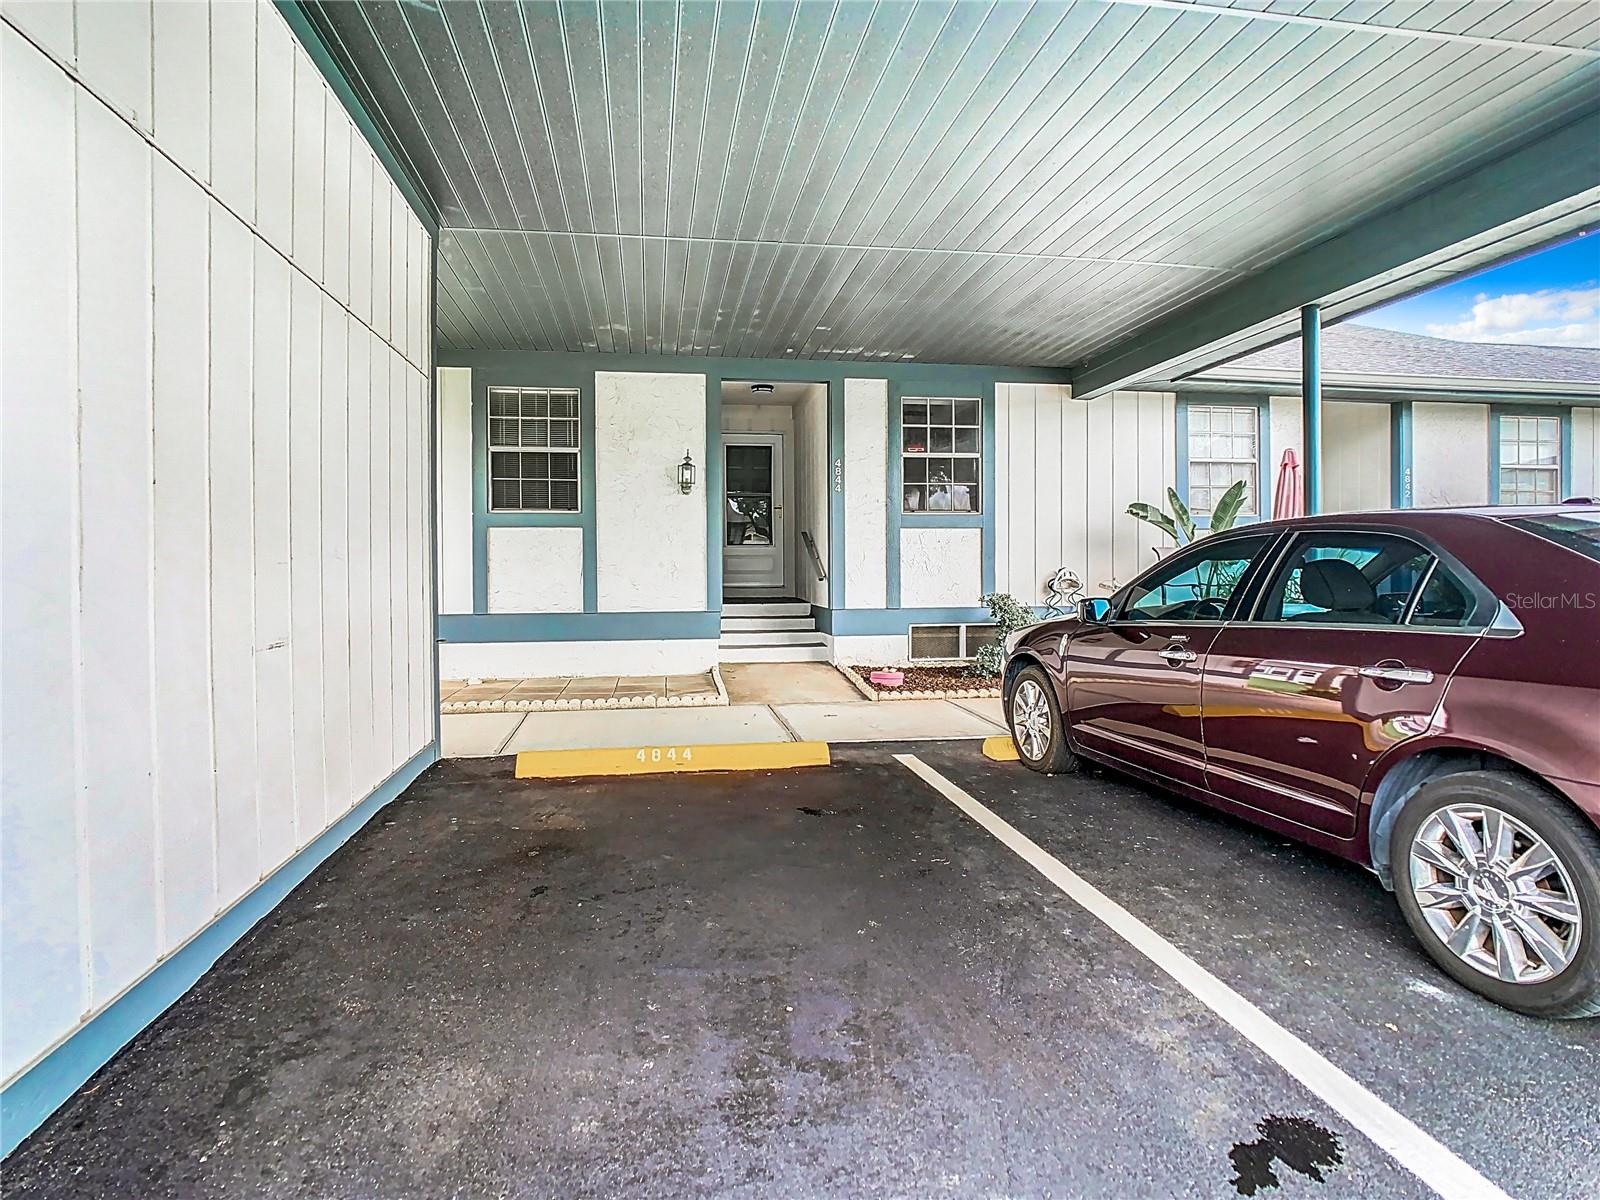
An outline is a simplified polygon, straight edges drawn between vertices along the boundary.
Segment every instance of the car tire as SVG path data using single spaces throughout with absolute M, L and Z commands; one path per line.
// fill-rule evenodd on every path
M 1576 1018 L 1600 1015 L 1600 834 L 1560 798 L 1531 781 L 1506 771 L 1474 770 L 1443 776 L 1421 786 L 1402 808 L 1393 830 L 1389 854 L 1396 896 L 1405 919 L 1431 958 L 1458 982 L 1507 1008 L 1545 1018 Z
M 1032 770 L 1045 774 L 1072 774 L 1079 770 L 1082 761 L 1067 746 L 1064 724 L 1054 689 L 1042 668 L 1030 665 L 1020 672 L 1010 694 L 1007 713 L 1007 719 L 1020 761 Z

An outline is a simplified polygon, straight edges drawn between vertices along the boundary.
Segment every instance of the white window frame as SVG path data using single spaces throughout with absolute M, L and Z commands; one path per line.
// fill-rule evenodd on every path
M 903 516 L 976 516 L 982 513 L 983 467 L 983 411 L 981 398 L 966 396 L 904 396 L 901 400 L 900 440 L 901 471 L 899 499 Z M 906 463 L 944 459 L 970 461 L 974 464 L 974 478 L 970 481 L 950 481 L 949 486 L 968 487 L 971 507 L 964 509 L 910 508 L 906 506 L 906 488 L 920 486 L 927 495 L 926 468 L 923 480 L 907 479 Z M 952 407 L 952 422 L 948 425 L 912 421 L 911 428 L 929 428 L 929 438 L 921 451 L 906 450 L 905 446 L 906 430 L 905 412 L 908 405 L 929 405 L 949 403 Z M 949 450 L 934 450 L 931 444 L 934 428 L 951 430 L 953 447 Z M 958 451 L 954 449 L 957 431 L 974 431 L 975 451 Z M 973 423 L 956 422 L 957 405 L 971 405 L 976 415 Z
M 1537 505 L 1558 503 L 1561 497 L 1562 459 L 1562 420 L 1558 414 L 1498 414 L 1499 462 L 1497 466 L 1498 484 L 1496 503 L 1502 505 Z M 1519 461 L 1526 446 L 1536 457 L 1540 448 L 1547 444 L 1542 431 L 1546 426 L 1552 431 L 1547 443 L 1553 452 L 1550 462 Z M 1533 487 L 1516 486 L 1524 473 L 1542 478 L 1548 483 L 1548 491 L 1536 481 Z M 1532 426 L 1532 439 L 1524 435 Z
M 582 512 L 582 444 L 581 393 L 579 389 L 506 386 L 492 386 L 487 389 L 486 472 L 489 512 L 573 515 Z M 571 483 L 574 491 L 573 507 L 535 506 L 504 506 L 495 503 L 495 455 L 508 453 L 521 455 L 532 454 L 571 456 L 572 477 L 556 477 L 552 471 L 541 477 L 552 491 L 555 483 Z M 558 421 L 572 429 L 574 444 L 570 446 L 551 446 L 551 421 Z M 524 415 L 521 410 L 523 398 L 542 396 L 546 402 L 546 416 Z M 495 415 L 495 400 L 516 396 L 519 411 L 517 416 Z M 558 398 L 571 401 L 573 417 L 548 417 L 550 402 Z M 514 442 L 496 436 L 497 427 L 503 429 L 506 421 L 514 421 L 518 439 Z M 544 438 L 539 440 L 538 426 L 544 424 Z M 530 477 L 518 475 L 519 484 Z
M 1247 486 L 1246 497 L 1239 516 L 1260 516 L 1261 458 L 1262 414 L 1259 406 L 1231 404 L 1190 404 L 1187 408 L 1187 434 L 1184 449 L 1187 463 L 1189 497 L 1185 500 L 1193 516 L 1209 518 L 1213 506 L 1195 502 L 1198 487 L 1205 489 L 1210 499 L 1219 498 L 1231 483 L 1218 484 L 1209 479 L 1197 484 L 1196 467 L 1224 466 L 1231 476 L 1243 475 Z M 1249 435 L 1251 446 L 1249 456 L 1207 454 L 1197 457 L 1194 452 L 1197 438 L 1213 439 L 1217 435 L 1232 439 Z M 1254 428 L 1248 435 L 1240 435 L 1233 428 L 1234 414 L 1248 413 Z M 1229 430 L 1222 435 L 1215 434 L 1214 413 L 1229 413 Z M 1205 429 L 1196 429 L 1197 417 L 1203 417 Z

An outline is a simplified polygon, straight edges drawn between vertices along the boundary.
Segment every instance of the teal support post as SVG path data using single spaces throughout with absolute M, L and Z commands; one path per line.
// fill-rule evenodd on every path
M 1321 464 L 1322 460 L 1321 417 L 1320 305 L 1310 304 L 1301 308 L 1303 465 L 1305 510 L 1309 515 L 1322 511 Z

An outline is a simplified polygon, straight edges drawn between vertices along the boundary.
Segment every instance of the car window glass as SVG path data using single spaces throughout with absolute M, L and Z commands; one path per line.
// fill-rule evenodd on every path
M 1254 560 L 1271 539 L 1265 537 L 1230 538 L 1216 546 L 1183 554 L 1152 575 L 1132 584 L 1120 618 L 1125 620 L 1196 621 L 1221 619 L 1230 598 Z
M 1441 562 L 1435 568 L 1422 590 L 1408 623 L 1417 626 L 1437 628 L 1461 628 L 1469 625 L 1475 605 L 1467 589 Z
M 1399 625 L 1404 618 L 1412 596 L 1428 572 L 1434 556 L 1405 539 L 1379 534 L 1332 533 L 1302 536 L 1264 594 L 1260 620 L 1276 622 Z

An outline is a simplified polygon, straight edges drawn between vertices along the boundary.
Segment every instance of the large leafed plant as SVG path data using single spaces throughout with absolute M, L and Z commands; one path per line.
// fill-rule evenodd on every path
M 1189 544 L 1207 532 L 1220 532 L 1230 528 L 1236 522 L 1245 499 L 1247 484 L 1242 480 L 1234 483 L 1218 501 L 1211 515 L 1208 531 L 1197 527 L 1188 508 L 1173 488 L 1167 488 L 1167 497 L 1170 513 L 1143 502 L 1136 502 L 1128 506 L 1127 513 L 1160 529 L 1181 546 Z

